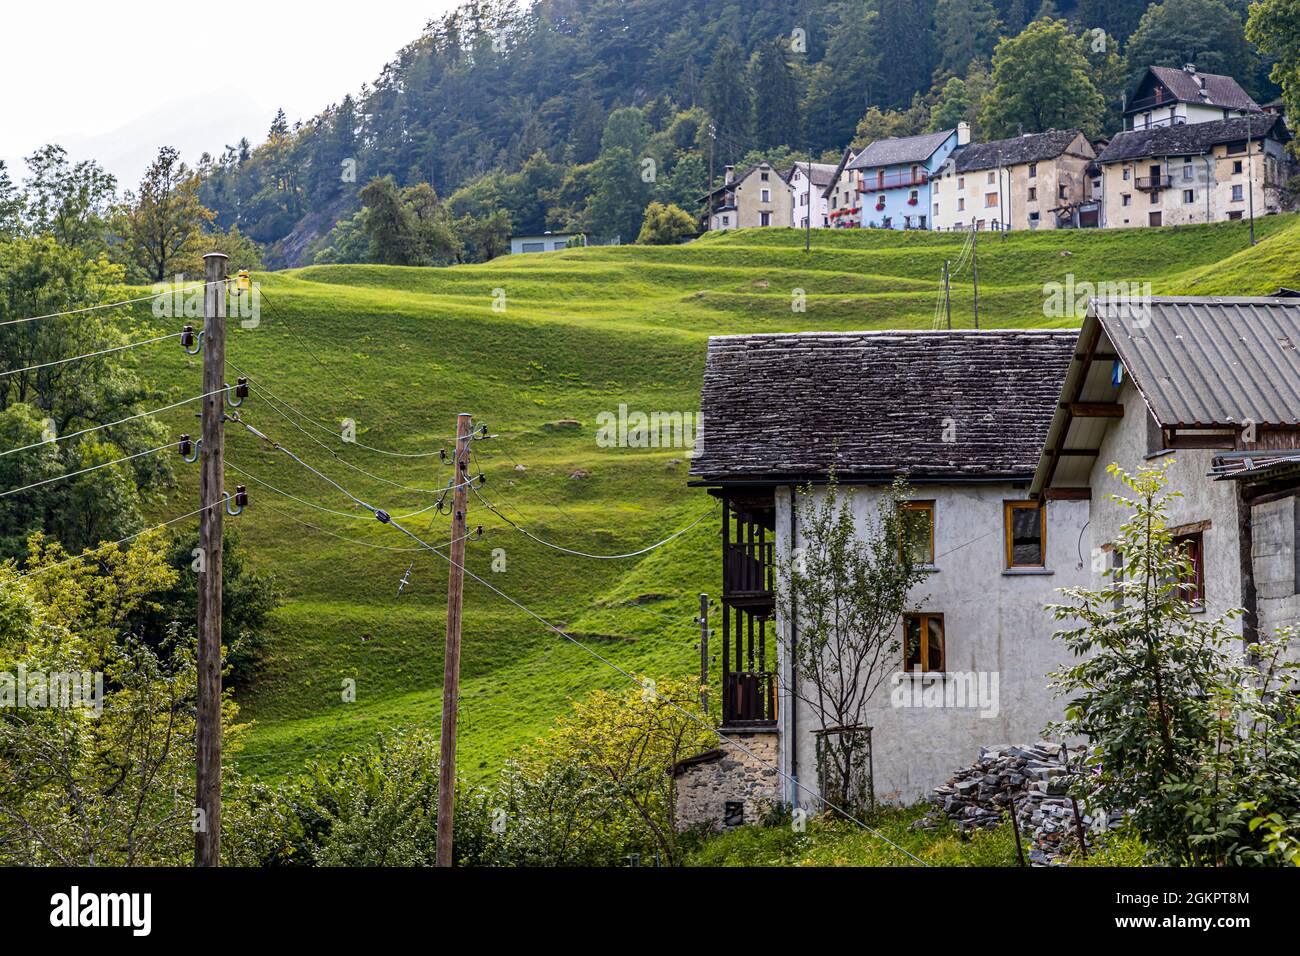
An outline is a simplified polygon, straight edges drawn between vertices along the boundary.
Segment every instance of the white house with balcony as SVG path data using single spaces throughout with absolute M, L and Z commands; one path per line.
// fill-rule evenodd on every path
M 1198 72 L 1194 65 L 1188 64 L 1181 68 L 1150 66 L 1127 99 L 1124 112 L 1124 126 L 1129 130 L 1224 120 L 1261 112 L 1261 108 L 1231 76 Z

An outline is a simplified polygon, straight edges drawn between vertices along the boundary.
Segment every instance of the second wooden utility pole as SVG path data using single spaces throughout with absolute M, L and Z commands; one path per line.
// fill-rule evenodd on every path
M 978 229 L 973 227 L 972 234 L 972 239 L 971 260 L 974 295 L 973 303 L 974 307 L 974 325 L 977 330 L 979 327 L 979 314 L 977 256 L 977 245 Z
M 223 538 L 225 378 L 226 254 L 210 253 L 204 256 L 205 274 L 203 349 L 203 389 L 200 458 L 200 511 L 199 532 L 200 564 L 197 599 L 197 661 L 195 866 L 206 867 L 219 865 L 221 826 L 221 752 L 222 546 Z
M 441 719 L 436 861 L 438 867 L 451 867 L 454 863 L 454 812 L 456 777 L 455 762 L 460 666 L 461 632 L 466 527 L 467 519 L 471 414 L 459 413 L 457 421 L 457 440 L 453 474 L 453 516 L 451 534 L 442 713 Z

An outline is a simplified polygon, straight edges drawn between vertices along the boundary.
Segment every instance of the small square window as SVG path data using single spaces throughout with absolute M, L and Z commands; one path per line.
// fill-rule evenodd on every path
M 1187 189 L 1183 191 L 1183 201 L 1186 205 L 1195 202 L 1195 190 Z
M 1045 552 L 1046 538 L 1045 515 L 1042 504 L 1037 501 L 1007 501 L 1004 506 L 1005 557 L 1007 569 L 1024 568 L 1045 568 Z
M 744 825 L 744 805 L 743 801 L 724 801 L 723 827 L 729 829 Z
M 1036 187 L 1028 187 L 1028 193 L 1027 198 L 1029 202 L 1037 202 L 1037 192 Z
M 904 671 L 910 673 L 942 673 L 945 669 L 945 639 L 943 615 L 937 613 L 905 614 L 903 622 L 903 635 Z
M 1028 178 L 1036 178 L 1037 172 L 1037 163 L 1030 163 L 1028 169 Z
M 1243 187 L 1240 185 L 1232 185 L 1232 192 L 1231 201 L 1235 202 L 1242 201 L 1244 197 Z

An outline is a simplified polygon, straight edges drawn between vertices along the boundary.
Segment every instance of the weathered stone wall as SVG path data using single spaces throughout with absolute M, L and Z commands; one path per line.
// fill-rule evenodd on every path
M 728 729 L 725 733 L 751 753 L 745 753 L 734 744 L 724 741 L 717 750 L 700 758 L 679 763 L 674 770 L 677 787 L 677 826 L 682 829 L 701 827 L 719 831 L 735 823 L 727 820 L 727 802 L 743 803 L 742 823 L 749 824 L 758 822 L 769 808 L 781 800 L 780 776 L 776 768 L 779 757 L 779 733 L 771 730 L 751 731 Z

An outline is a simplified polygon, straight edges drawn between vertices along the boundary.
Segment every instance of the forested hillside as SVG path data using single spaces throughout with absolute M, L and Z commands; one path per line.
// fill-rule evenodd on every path
M 221 225 L 269 245 L 270 265 L 371 261 L 421 265 L 492 258 L 509 233 L 578 228 L 600 238 L 635 239 L 647 203 L 662 200 L 694 212 L 712 174 L 763 154 L 782 164 L 795 157 L 834 159 L 848 144 L 971 121 L 976 137 L 1015 135 L 1049 125 L 1082 127 L 1092 135 L 1116 129 L 1125 90 L 1145 65 L 1195 63 L 1202 71 L 1232 74 L 1256 97 L 1273 98 L 1268 62 L 1245 38 L 1245 0 L 1081 0 L 803 0 L 755 0 L 745 3 L 688 0 L 472 0 L 428 27 L 384 67 L 375 81 L 298 124 L 279 115 L 260 146 L 244 140 L 203 161 L 201 198 Z M 1060 109 L 1027 111 L 1016 105 L 1043 103 L 1042 90 L 1071 90 Z M 367 207 L 381 209 L 381 222 L 367 224 Z M 403 239 L 383 235 L 385 222 Z

